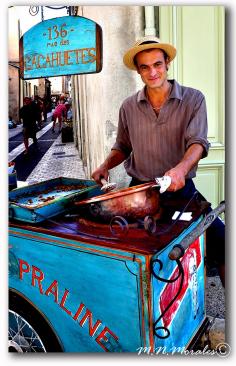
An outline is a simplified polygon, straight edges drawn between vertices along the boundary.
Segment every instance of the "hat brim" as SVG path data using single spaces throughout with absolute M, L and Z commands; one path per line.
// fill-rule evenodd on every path
M 123 58 L 123 61 L 126 66 L 127 67 L 132 70 L 136 70 L 137 72 L 137 69 L 134 63 L 134 58 L 138 53 L 148 49 L 160 49 L 164 51 L 165 51 L 169 58 L 169 61 L 171 61 L 175 58 L 176 54 L 176 50 L 172 45 L 163 43 L 150 43 L 146 44 L 138 45 L 134 47 L 133 47 L 126 52 Z

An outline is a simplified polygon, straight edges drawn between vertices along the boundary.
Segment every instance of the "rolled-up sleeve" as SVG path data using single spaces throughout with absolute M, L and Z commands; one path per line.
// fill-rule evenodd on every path
M 115 144 L 112 146 L 111 150 L 119 150 L 123 152 L 126 156 L 127 157 L 129 156 L 132 150 L 127 123 L 127 121 L 124 109 L 122 105 L 119 112 L 119 118 L 117 135 Z
M 206 157 L 208 154 L 209 149 L 210 145 L 209 141 L 207 139 L 208 126 L 207 119 L 207 111 L 206 106 L 205 97 L 200 93 L 195 104 L 190 121 L 187 127 L 185 135 L 186 147 L 187 150 L 191 145 L 196 143 L 202 145 L 204 149 L 202 156 L 202 158 Z

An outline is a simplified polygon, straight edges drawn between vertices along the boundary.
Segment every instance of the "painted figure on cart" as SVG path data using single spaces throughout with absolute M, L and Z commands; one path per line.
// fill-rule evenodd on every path
M 170 63 L 176 56 L 176 49 L 170 44 L 161 43 L 159 39 L 153 36 L 146 36 L 136 42 L 125 54 L 123 60 L 125 65 L 131 70 L 137 71 L 145 85 L 142 90 L 127 98 L 120 107 L 118 130 L 116 141 L 110 153 L 104 162 L 93 172 L 92 176 L 97 183 L 101 184 L 101 178 L 108 179 L 109 170 L 115 167 L 123 162 L 128 175 L 132 177 L 131 186 L 151 181 L 158 177 L 167 176 L 171 177 L 171 183 L 166 192 L 162 194 L 163 199 L 172 197 L 174 199 L 190 199 L 196 191 L 192 178 L 195 177 L 199 160 L 207 156 L 210 143 L 207 139 L 207 114 L 205 96 L 198 90 L 180 85 L 177 81 L 168 79 L 168 70 Z M 222 283 L 224 286 L 225 252 L 225 228 L 223 223 L 218 217 L 206 231 L 206 249 L 208 262 L 217 266 Z M 206 199 L 199 193 L 199 197 L 203 200 Z

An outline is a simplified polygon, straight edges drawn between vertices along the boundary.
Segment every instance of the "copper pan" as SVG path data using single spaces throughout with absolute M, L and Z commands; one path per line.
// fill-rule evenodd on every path
M 121 216 L 127 219 L 134 220 L 145 217 L 147 215 L 154 215 L 159 211 L 160 205 L 159 188 L 152 182 L 118 190 L 99 196 L 94 197 L 86 200 L 75 202 L 75 204 L 83 215 L 87 216 L 87 215 L 95 219 L 109 221 L 115 216 Z

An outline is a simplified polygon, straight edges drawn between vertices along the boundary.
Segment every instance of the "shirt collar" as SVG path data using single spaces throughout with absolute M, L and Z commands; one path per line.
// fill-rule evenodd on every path
M 169 98 L 175 98 L 181 100 L 183 99 L 183 95 L 181 86 L 180 85 L 177 81 L 173 79 L 174 80 L 168 80 L 172 85 L 172 89 Z M 143 100 L 148 102 L 148 98 L 147 100 L 145 89 L 146 91 L 146 86 L 144 86 L 143 89 L 140 90 L 137 95 L 137 102 L 139 102 L 143 101 Z
M 175 98 L 181 100 L 183 99 L 183 94 L 181 85 L 175 80 L 173 79 L 174 80 L 169 80 L 169 81 L 172 85 L 172 89 L 170 94 L 170 98 Z
M 137 95 L 137 102 L 139 102 L 143 100 L 144 100 L 148 102 L 148 98 L 147 100 L 145 89 L 146 91 L 146 87 L 144 85 L 143 89 L 140 90 Z

